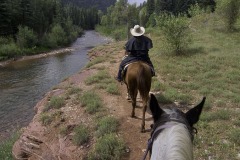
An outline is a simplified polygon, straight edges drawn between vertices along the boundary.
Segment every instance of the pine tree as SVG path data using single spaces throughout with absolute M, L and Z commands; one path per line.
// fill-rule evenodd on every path
M 7 35 L 11 33 L 11 31 L 9 27 L 10 27 L 10 16 L 7 8 L 7 4 L 6 0 L 0 0 L 0 36 L 2 36 Z
M 150 15 L 154 13 L 155 7 L 155 1 L 153 0 L 147 0 L 147 14 L 149 18 L 150 16 Z

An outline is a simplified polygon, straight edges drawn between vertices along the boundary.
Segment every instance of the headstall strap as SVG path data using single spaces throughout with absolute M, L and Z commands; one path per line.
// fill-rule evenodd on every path
M 149 151 L 150 151 L 150 155 L 151 153 L 153 142 L 154 140 L 163 129 L 169 128 L 175 125 L 171 124 L 164 124 L 162 125 L 157 126 L 154 130 L 153 130 L 151 134 L 151 138 L 148 139 L 147 148 L 145 153 L 142 159 L 143 160 L 145 160 Z

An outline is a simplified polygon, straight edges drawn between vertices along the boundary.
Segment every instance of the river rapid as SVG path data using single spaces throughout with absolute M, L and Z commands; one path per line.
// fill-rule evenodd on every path
M 44 94 L 51 90 L 55 86 L 66 78 L 80 71 L 88 62 L 88 58 L 87 54 L 88 50 L 96 46 L 108 43 L 110 40 L 107 38 L 101 36 L 94 31 L 86 31 L 84 35 L 76 40 L 71 47 L 71 51 L 66 53 L 57 54 L 50 56 L 40 58 L 18 61 L 0 67 L 0 140 L 9 135 L 15 130 L 25 126 L 31 121 L 35 113 L 34 108 L 37 102 L 43 98 Z

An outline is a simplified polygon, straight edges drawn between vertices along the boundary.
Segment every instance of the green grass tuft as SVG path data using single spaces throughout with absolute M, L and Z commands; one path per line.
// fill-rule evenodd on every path
M 100 98 L 95 92 L 91 91 L 86 91 L 88 92 L 84 92 L 83 95 L 80 96 L 80 100 L 82 104 L 82 105 L 86 107 L 86 111 L 91 114 L 98 112 L 99 110 L 102 106 L 102 102 Z
M 104 160 L 120 160 L 122 155 L 123 155 L 125 146 L 124 145 L 123 141 L 120 139 L 114 134 L 107 134 L 102 137 L 103 138 L 98 139 L 98 140 L 96 143 L 94 150 L 91 151 L 88 156 L 88 160 L 97 160 L 95 159 Z
M 11 160 L 13 159 L 12 154 L 12 148 L 14 144 L 19 137 L 20 134 L 18 132 L 16 133 L 15 133 L 8 139 L 0 143 L 0 159 L 3 160 Z
M 51 96 L 50 102 L 48 102 L 44 109 L 44 113 L 45 112 L 51 109 L 58 109 L 64 106 L 65 105 L 64 98 L 63 97 L 59 97 L 53 96 L 52 98 Z
M 98 137 L 100 137 L 106 134 L 113 133 L 117 131 L 118 123 L 116 119 L 112 117 L 102 117 L 104 118 L 100 119 L 97 125 L 97 129 L 96 133 Z
M 84 125 L 80 125 L 75 128 L 74 129 L 75 135 L 73 136 L 73 140 L 74 144 L 79 146 L 87 142 L 88 142 L 88 141 L 90 137 L 89 132 L 87 128 L 88 127 L 82 126 Z
M 118 85 L 117 87 L 116 83 L 111 83 L 107 86 L 106 91 L 109 93 L 115 95 L 119 95 L 120 93 L 119 92 Z

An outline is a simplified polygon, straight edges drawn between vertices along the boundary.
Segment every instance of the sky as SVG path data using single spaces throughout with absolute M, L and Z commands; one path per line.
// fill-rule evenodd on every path
M 135 3 L 139 4 L 144 2 L 145 1 L 147 0 L 129 0 L 127 1 L 131 4 Z

